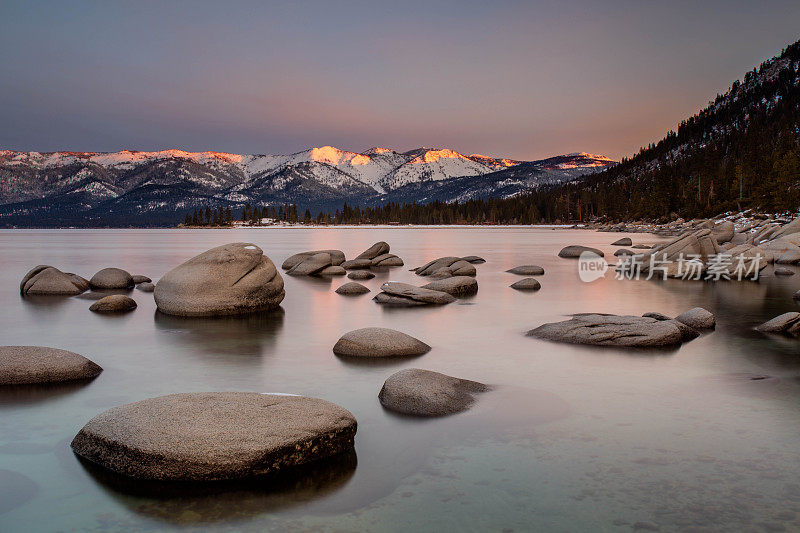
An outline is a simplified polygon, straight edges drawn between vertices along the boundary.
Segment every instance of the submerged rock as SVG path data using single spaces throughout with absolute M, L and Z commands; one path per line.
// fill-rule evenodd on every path
M 700 307 L 696 307 L 677 316 L 675 320 L 691 327 L 697 330 L 707 329 L 711 329 L 715 327 L 715 318 L 713 314 L 705 309 Z
M 508 270 L 506 272 L 519 275 L 530 276 L 544 275 L 544 270 L 542 267 L 535 265 L 521 265 Z
M 489 391 L 490 387 L 482 383 L 458 378 L 427 370 L 412 368 L 397 372 L 386 380 L 379 394 L 379 400 L 385 408 L 399 413 L 417 416 L 432 417 L 449 415 L 469 409 L 475 402 L 475 394 Z
M 444 292 L 454 296 L 458 296 L 471 295 L 477 293 L 478 289 L 478 283 L 476 279 L 470 276 L 454 276 L 449 278 L 434 281 L 422 286 L 423 289 L 427 289 Z
M 794 336 L 800 335 L 800 313 L 796 312 L 786 312 L 756 327 L 755 329 L 762 332 L 788 334 Z
M 522 291 L 536 291 L 540 289 L 541 285 L 539 281 L 534 278 L 525 278 L 510 285 L 511 288 Z
M 105 268 L 99 271 L 89 280 L 90 286 L 94 289 L 128 289 L 134 287 L 135 284 L 132 276 L 127 271 L 117 268 Z
M 103 297 L 92 304 L 89 309 L 94 312 L 103 313 L 120 313 L 134 310 L 137 306 L 136 301 L 125 295 L 116 294 Z
M 142 282 L 144 283 L 137 284 L 136 288 L 141 291 L 144 292 L 150 293 L 154 292 L 155 288 L 154 284 L 150 282 Z
M 342 285 L 335 290 L 335 292 L 341 295 L 359 295 L 371 292 L 367 287 L 356 282 L 349 282 Z
M 427 289 L 404 283 L 396 282 L 386 282 L 381 287 L 382 292 L 373 299 L 378 303 L 386 305 L 399 306 L 441 305 L 451 303 L 456 300 L 453 296 L 443 292 Z
M 375 274 L 371 272 L 364 270 L 357 270 L 350 273 L 346 276 L 350 279 L 355 280 L 368 280 L 374 278 Z
M 422 355 L 430 351 L 431 347 L 423 342 L 411 336 L 396 330 L 385 328 L 370 327 L 351 331 L 342 336 L 333 347 L 333 352 L 339 356 L 360 357 L 405 357 Z
M 618 240 L 612 243 L 611 245 L 616 246 L 631 246 L 632 242 L 631 238 L 626 237 Z
M 594 248 L 578 245 L 569 245 L 571 246 L 564 247 L 558 254 L 559 257 L 566 258 L 579 258 L 582 253 L 587 252 L 591 252 L 601 257 L 604 257 L 604 253 L 600 250 Z
M 582 314 L 565 321 L 545 324 L 528 332 L 527 335 L 552 341 L 579 344 L 625 347 L 662 347 L 679 345 L 683 338 L 680 328 L 670 321 L 662 321 L 647 317 L 589 314 Z
M 467 256 L 460 258 L 463 260 L 473 264 L 482 264 L 486 262 L 487 261 L 483 258 L 479 256 L 473 255 L 469 255 L 471 256 Z
M 23 296 L 28 295 L 58 295 L 71 296 L 83 293 L 89 288 L 84 284 L 85 280 L 79 276 L 62 272 L 56 268 L 48 265 L 39 265 L 28 272 L 23 278 L 20 284 L 20 292 Z
M 146 276 L 142 275 L 132 275 L 132 278 L 135 284 L 146 283 L 151 283 L 152 279 Z
M 73 439 L 71 446 L 76 454 L 119 474 L 139 479 L 162 480 L 207 481 L 239 479 L 275 473 L 352 450 L 357 424 L 352 414 L 340 406 L 320 399 L 298 396 L 263 394 L 251 392 L 207 392 L 175 394 L 153 398 L 109 409 L 90 420 Z
M 257 245 L 246 243 L 233 243 L 211 249 L 187 261 L 169 272 L 157 282 L 154 297 L 159 310 L 166 314 L 184 316 L 218 316 L 242 314 L 272 309 L 278 306 L 285 296 L 283 280 L 272 262 Z
M 83 356 L 69 351 L 53 348 L 37 346 L 0 346 L 0 385 L 19 385 L 40 384 L 87 380 L 94 378 L 103 371 L 101 367 Z

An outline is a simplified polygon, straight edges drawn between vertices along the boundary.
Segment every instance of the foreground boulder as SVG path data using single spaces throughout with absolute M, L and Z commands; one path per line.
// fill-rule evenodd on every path
M 272 262 L 259 247 L 249 243 L 233 243 L 211 249 L 187 261 L 164 275 L 156 285 L 154 296 L 158 309 L 165 314 L 184 316 L 217 316 L 242 314 L 272 309 L 278 306 L 285 296 L 283 280 Z
M 134 310 L 137 306 L 136 302 L 128 296 L 116 294 L 103 297 L 92 304 L 88 310 L 99 313 L 121 313 Z
M 87 380 L 93 379 L 103 371 L 101 367 L 83 356 L 69 351 L 54 348 L 35 346 L 0 346 L 0 385 L 24 385 L 54 383 Z
M 208 481 L 239 479 L 282 472 L 301 465 L 352 450 L 357 426 L 355 418 L 349 411 L 337 405 L 320 399 L 298 396 L 263 394 L 251 392 L 208 392 L 175 394 L 153 398 L 109 409 L 90 420 L 73 439 L 71 446 L 77 455 L 124 476 L 141 479 L 159 480 Z
M 474 277 L 468 276 L 454 276 L 443 279 L 437 280 L 422 286 L 423 289 L 427 289 L 444 292 L 454 296 L 474 295 L 478 290 L 478 282 Z
M 315 255 L 323 253 L 329 256 L 329 265 L 340 266 L 345 260 L 345 254 L 340 250 L 317 250 L 315 251 L 307 251 L 292 255 L 283 262 L 282 267 L 283 270 L 287 270 L 291 269 L 308 258 Z
M 348 278 L 354 280 L 368 280 L 374 278 L 375 274 L 366 270 L 357 270 L 350 272 L 347 276 Z
M 800 336 L 800 313 L 796 312 L 787 312 L 776 317 L 756 327 L 755 329 L 762 332 L 771 333 L 780 333 L 795 336 Z
M 385 408 L 403 414 L 428 417 L 445 416 L 469 409 L 475 402 L 475 394 L 488 391 L 491 387 L 478 382 L 452 377 L 441 373 L 419 369 L 405 369 L 394 374 L 386 380 L 379 394 L 379 400 Z
M 396 282 L 386 282 L 381 287 L 382 292 L 377 295 L 374 299 L 377 303 L 392 306 L 403 306 L 407 307 L 429 305 L 441 305 L 451 303 L 456 300 L 453 296 L 443 292 L 427 289 L 404 283 Z
M 632 242 L 631 238 L 626 237 L 618 240 L 612 243 L 613 246 L 632 246 Z
M 528 336 L 559 342 L 591 345 L 641 348 L 674 346 L 681 344 L 683 337 L 680 328 L 670 321 L 663 321 L 648 317 L 608 315 L 598 314 L 582 314 L 565 321 L 545 324 L 528 332 Z
M 704 308 L 696 307 L 679 315 L 674 319 L 696 330 L 711 329 L 715 327 L 715 318 L 713 314 Z
M 370 327 L 351 331 L 342 336 L 333 347 L 333 352 L 338 355 L 352 357 L 371 357 L 376 358 L 420 356 L 431 350 L 430 346 L 411 336 L 396 330 L 385 328 Z
M 96 273 L 89 281 L 91 288 L 103 290 L 116 289 L 128 289 L 134 287 L 135 284 L 132 276 L 127 271 L 117 268 L 104 268 Z
M 519 275 L 530 276 L 544 275 L 544 270 L 542 267 L 535 265 L 521 265 L 508 270 L 506 272 Z
M 20 284 L 20 292 L 23 296 L 28 295 L 59 295 L 70 296 L 80 294 L 88 290 L 88 283 L 80 277 L 73 274 L 65 273 L 54 267 L 47 265 L 39 265 L 28 272 L 23 278 Z
M 536 291 L 540 289 L 541 285 L 539 281 L 534 278 L 525 278 L 510 285 L 511 288 L 522 291 Z
M 591 252 L 603 258 L 604 254 L 602 251 L 595 248 L 577 245 L 569 245 L 571 246 L 564 247 L 558 254 L 559 257 L 566 258 L 579 258 L 582 253 L 587 252 Z
M 356 282 L 349 282 L 342 285 L 335 290 L 335 292 L 341 295 L 359 295 L 368 293 L 371 291 L 366 287 Z

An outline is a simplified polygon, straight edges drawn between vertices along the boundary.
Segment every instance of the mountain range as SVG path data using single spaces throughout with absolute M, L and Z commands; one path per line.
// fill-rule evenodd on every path
M 357 153 L 325 145 L 288 155 L 250 155 L 215 152 L 192 152 L 173 150 L 150 152 L 125 150 L 111 153 L 79 152 L 24 152 L 0 149 L 0 226 L 142 226 L 171 225 L 181 221 L 186 212 L 205 206 L 240 208 L 246 204 L 271 205 L 290 203 L 313 212 L 334 210 L 346 203 L 366 206 L 394 202 L 461 201 L 478 198 L 507 198 L 535 189 L 544 184 L 557 184 L 609 168 L 616 163 L 603 155 L 577 153 L 533 161 L 523 161 L 472 154 L 468 156 L 449 149 L 421 148 L 405 152 L 378 147 Z

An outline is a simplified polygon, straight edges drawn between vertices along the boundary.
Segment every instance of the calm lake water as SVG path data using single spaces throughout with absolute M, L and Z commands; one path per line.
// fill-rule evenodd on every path
M 565 244 L 586 244 L 614 253 L 610 243 L 624 235 L 575 230 L 515 228 L 356 228 L 344 229 L 0 231 L 0 344 L 43 344 L 79 352 L 106 370 L 89 385 L 0 393 L 0 531 L 159 530 L 163 529 L 397 531 L 622 531 L 660 527 L 661 531 L 772 531 L 800 529 L 800 342 L 753 333 L 753 326 L 797 306 L 790 297 L 800 286 L 800 276 L 774 278 L 769 266 L 759 282 L 617 281 L 611 276 L 593 283 L 579 282 L 576 262 L 555 256 Z M 90 418 L 109 407 L 174 392 L 227 390 L 295 393 L 328 399 L 349 409 L 357 418 L 356 455 L 274 486 L 234 485 L 205 491 L 200 487 L 171 488 L 128 483 L 78 462 L 68 442 Z M 375 292 L 386 279 L 424 283 L 408 269 L 440 256 L 478 254 L 488 261 L 478 267 L 479 294 L 441 308 L 385 309 L 368 296 L 343 298 L 332 291 L 347 279 L 285 278 L 287 296 L 278 312 L 228 319 L 176 319 L 157 314 L 151 293 L 130 292 L 140 307 L 132 313 L 114 317 L 91 314 L 87 297 L 21 300 L 17 284 L 30 268 L 43 262 L 88 277 L 103 267 L 114 266 L 157 279 L 172 267 L 213 246 L 236 241 L 255 242 L 277 265 L 296 251 L 336 247 L 352 258 L 377 240 L 386 240 L 407 264 L 363 283 Z M 651 311 L 675 315 L 698 305 L 717 314 L 717 330 L 671 351 L 638 352 L 554 344 L 523 336 L 527 330 L 577 312 L 640 314 Z M 495 385 L 471 411 L 443 419 L 421 420 L 393 415 L 382 408 L 376 397 L 386 377 L 406 367 L 419 367 Z M 433 346 L 428 354 L 410 361 L 360 365 L 335 357 L 331 348 L 342 333 L 366 326 L 397 328 Z M 523 294 L 507 287 L 521 277 L 503 272 L 513 266 L 533 263 L 545 267 L 541 291 Z M 633 233 L 634 243 L 656 243 L 660 238 Z

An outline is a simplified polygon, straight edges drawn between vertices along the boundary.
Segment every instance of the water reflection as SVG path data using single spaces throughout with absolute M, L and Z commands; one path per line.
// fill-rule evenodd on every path
M 247 518 L 308 503 L 328 497 L 345 486 L 355 474 L 358 460 L 355 451 L 347 453 L 299 467 L 281 474 L 233 482 L 191 483 L 176 482 L 168 483 L 134 479 L 119 475 L 79 457 L 79 461 L 87 473 L 113 497 L 137 514 L 178 525 L 203 524 Z
M 9 407 L 58 399 L 64 396 L 82 389 L 92 382 L 96 377 L 85 380 L 80 380 L 61 383 L 51 383 L 23 385 L 8 385 L 0 386 L 0 408 Z
M 272 346 L 283 327 L 285 312 L 281 306 L 273 310 L 239 316 L 215 317 L 183 317 L 168 315 L 156 310 L 154 319 L 157 330 L 169 334 L 168 338 L 172 341 L 189 345 L 201 353 L 217 355 L 221 353 L 233 355 L 260 355 L 265 347 Z
M 22 474 L 14 471 L 4 469 L 0 469 L 0 515 L 12 510 L 22 505 L 35 497 L 39 490 L 37 485 L 30 479 Z

